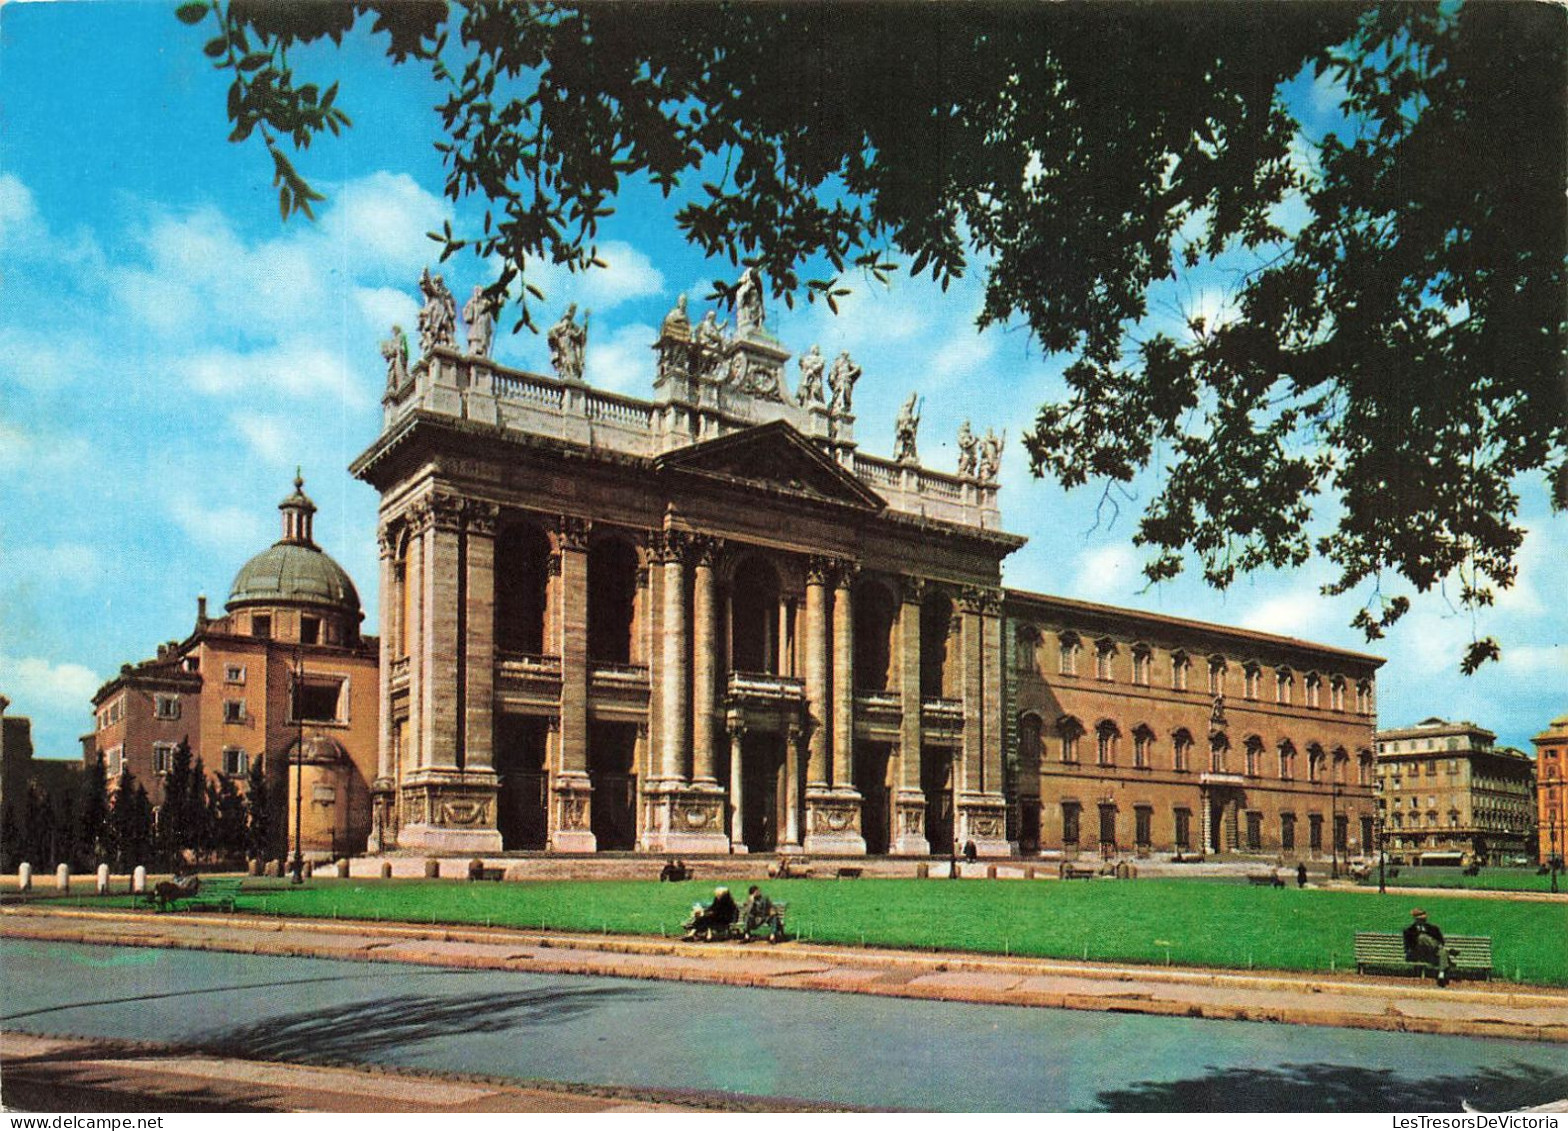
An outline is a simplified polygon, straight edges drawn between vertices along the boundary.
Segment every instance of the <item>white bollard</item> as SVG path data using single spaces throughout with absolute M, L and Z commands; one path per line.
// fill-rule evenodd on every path
M 68 893 L 70 884 L 70 870 L 69 865 L 63 863 L 58 865 L 56 872 L 56 882 L 57 890 Z
M 100 864 L 97 869 L 97 892 L 101 895 L 108 894 L 110 889 L 110 870 L 108 864 Z
M 342 858 L 337 861 L 336 868 L 336 876 L 339 878 L 348 878 L 350 875 L 350 864 L 348 858 Z
M 139 895 L 145 893 L 147 872 L 145 866 L 137 865 L 134 869 L 132 877 L 132 892 Z
M 24 894 L 30 892 L 32 884 L 32 867 L 30 863 L 22 862 L 18 868 L 19 891 Z

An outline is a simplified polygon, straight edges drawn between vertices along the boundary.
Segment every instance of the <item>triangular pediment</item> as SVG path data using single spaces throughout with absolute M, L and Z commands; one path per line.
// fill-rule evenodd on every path
M 686 447 L 659 457 L 655 465 L 663 472 L 725 482 L 730 484 L 870 510 L 882 510 L 886 505 L 883 499 L 786 422 L 777 421 Z

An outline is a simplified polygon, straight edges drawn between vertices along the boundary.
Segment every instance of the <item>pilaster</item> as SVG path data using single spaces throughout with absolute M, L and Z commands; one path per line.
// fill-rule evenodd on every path
M 551 848 L 563 852 L 594 852 L 597 846 L 591 827 L 592 786 L 587 771 L 588 745 L 588 689 L 589 679 L 587 647 L 588 563 L 589 522 L 577 516 L 561 516 L 557 525 L 556 541 L 560 560 L 557 651 L 561 658 L 561 677 L 559 771 L 552 785 Z
M 925 831 L 925 797 L 921 787 L 921 762 L 923 745 L 920 661 L 921 647 L 921 613 L 924 596 L 924 580 L 906 576 L 901 579 L 898 639 L 899 644 L 897 676 L 901 707 L 900 738 L 896 754 L 899 766 L 898 784 L 894 799 L 894 826 L 891 850 L 894 854 L 924 856 L 932 850 Z
M 717 539 L 698 535 L 690 542 L 693 565 L 693 624 L 695 644 L 692 653 L 693 675 L 693 785 L 717 787 L 715 722 L 718 709 L 716 679 L 718 642 L 716 630 L 717 604 L 715 592 L 714 561 L 719 545 Z
M 471 771 L 486 772 L 493 769 L 493 740 L 495 647 L 494 638 L 495 604 L 495 537 L 499 508 L 493 503 L 469 499 L 465 505 L 465 647 L 464 766 Z
M 809 730 L 808 737 L 807 790 L 826 790 L 828 786 L 828 761 L 829 739 L 828 695 L 827 586 L 831 572 L 831 562 L 826 558 L 812 557 L 807 564 L 806 582 L 805 669 L 805 693 Z

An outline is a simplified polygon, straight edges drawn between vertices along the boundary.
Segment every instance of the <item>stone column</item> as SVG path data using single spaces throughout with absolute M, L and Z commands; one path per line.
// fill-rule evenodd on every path
M 700 536 L 693 539 L 692 548 L 694 564 L 693 601 L 693 726 L 693 785 L 717 787 L 715 719 L 717 709 L 716 664 L 718 644 L 716 629 L 717 604 L 715 594 L 714 561 L 718 546 L 716 539 Z
M 784 835 L 785 847 L 798 850 L 801 843 L 800 830 L 800 776 L 802 731 L 798 722 L 790 720 L 784 730 L 785 788 L 787 793 L 786 816 Z
M 677 532 L 666 532 L 662 548 L 663 596 L 661 706 L 663 726 L 661 759 L 666 779 L 687 779 L 688 728 L 691 720 L 687 683 L 688 635 L 685 594 L 685 536 Z
M 982 793 L 1001 796 L 1003 784 L 1002 764 L 1004 731 L 1003 722 L 1003 695 L 1004 691 L 1002 621 L 1001 610 L 1002 596 L 999 591 L 987 590 L 982 593 L 980 626 L 982 654 L 981 666 L 983 686 L 983 721 L 981 779 Z
M 465 765 L 468 770 L 483 773 L 493 769 L 495 634 L 495 536 L 499 509 L 495 504 L 469 499 L 465 508 L 466 613 L 465 618 Z
M 832 618 L 833 640 L 832 692 L 833 696 L 832 780 L 835 791 L 858 796 L 853 781 L 854 737 L 854 650 L 852 593 L 857 567 L 846 563 L 838 571 L 835 588 Z
M 743 740 L 746 730 L 745 722 L 737 716 L 732 715 L 727 721 L 730 756 L 729 808 L 730 818 L 730 848 L 734 854 L 748 851 L 743 832 Z
M 396 531 L 384 522 L 378 532 L 380 576 L 379 605 L 379 621 L 381 628 L 381 653 L 378 665 L 378 700 L 379 712 L 377 773 L 371 785 L 372 801 L 372 823 L 369 851 L 381 852 L 390 847 L 393 839 L 390 828 L 393 817 L 393 800 L 397 768 L 393 763 L 394 742 L 391 703 L 391 674 L 397 637 L 394 626 L 399 597 L 396 584 L 395 561 Z
M 563 516 L 558 520 L 557 539 L 560 567 L 556 624 L 560 627 L 556 645 L 561 664 L 560 741 L 559 772 L 552 787 L 555 801 L 550 843 L 553 850 L 567 852 L 595 852 L 597 842 L 591 830 L 591 784 L 588 773 L 588 708 L 589 670 L 587 650 L 588 599 L 588 548 L 589 522 L 577 516 Z
M 405 602 L 410 614 L 407 623 L 402 625 L 408 664 L 408 717 L 407 740 L 400 752 L 400 778 L 406 779 L 408 772 L 422 766 L 424 754 L 424 686 L 427 681 L 424 668 L 423 622 L 425 617 L 424 594 L 424 534 L 429 512 L 417 507 L 408 513 L 408 539 L 405 562 L 404 588 L 412 596 Z
M 452 768 L 457 767 L 458 723 L 458 702 L 456 683 L 458 644 L 458 564 L 462 501 L 453 496 L 436 493 L 429 497 L 429 519 L 424 530 L 423 595 L 424 614 L 422 626 L 423 660 L 423 763 L 425 767 Z
M 807 565 L 806 590 L 805 660 L 805 699 L 809 719 L 807 779 L 808 790 L 828 788 L 828 746 L 829 742 L 827 612 L 826 589 L 832 565 L 827 558 L 813 557 Z
M 963 591 L 960 597 L 960 657 L 961 695 L 964 721 L 963 742 L 963 772 L 960 782 L 960 790 L 970 793 L 982 792 L 982 745 L 984 725 L 984 679 L 982 661 L 981 600 L 980 590 L 970 588 Z
M 1008 855 L 1012 849 L 1006 839 L 1005 799 L 1001 792 L 1001 750 L 1000 593 L 992 589 L 968 588 L 962 593 L 961 664 L 964 723 L 963 738 L 963 771 L 960 778 L 959 817 L 961 844 L 973 843 L 982 855 Z
M 921 615 L 924 596 L 924 581 L 916 577 L 903 577 L 901 581 L 901 598 L 898 635 L 897 677 L 901 709 L 900 736 L 898 745 L 899 773 L 895 802 L 895 824 L 892 850 L 895 854 L 925 856 L 931 851 L 925 828 L 925 801 L 921 779 L 921 762 L 923 746 L 921 680 Z

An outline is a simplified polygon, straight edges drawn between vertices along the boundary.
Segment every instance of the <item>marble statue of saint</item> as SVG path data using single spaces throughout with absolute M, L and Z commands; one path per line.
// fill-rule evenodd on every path
M 708 310 L 694 332 L 694 340 L 697 372 L 707 375 L 713 375 L 718 365 L 722 351 L 724 338 L 722 328 L 716 319 L 715 312 Z
M 590 312 L 585 311 L 583 320 L 580 325 L 575 322 L 576 303 L 569 305 L 562 317 L 547 333 L 547 341 L 550 351 L 552 366 L 560 380 L 579 381 L 583 379 L 589 316 Z
M 959 451 L 958 472 L 960 476 L 975 476 L 977 468 L 977 451 L 978 441 L 971 429 L 970 423 L 967 419 L 961 424 L 957 438 Z
M 824 404 L 823 381 L 825 363 L 818 346 L 814 344 L 807 353 L 799 359 L 801 377 L 797 392 L 797 400 L 801 405 Z
M 898 414 L 895 426 L 895 459 L 899 462 L 918 462 L 916 441 L 920 418 L 916 392 L 911 394 Z
M 687 295 L 683 293 L 678 297 L 675 307 L 665 316 L 660 330 L 663 336 L 685 337 L 690 335 L 690 325 L 687 313 Z
M 980 448 L 977 471 L 980 479 L 985 482 L 995 482 L 999 475 L 1003 447 L 1005 446 L 1006 430 L 998 438 L 988 426 L 985 437 L 980 441 Z
M 399 389 L 408 378 L 409 346 L 407 336 L 400 325 L 393 324 L 390 338 L 380 343 L 380 351 L 387 364 L 387 386 L 389 390 Z
M 828 373 L 828 382 L 832 395 L 831 411 L 835 414 L 850 414 L 852 409 L 852 398 L 854 387 L 862 372 L 861 368 L 852 361 L 847 351 L 840 352 Z
M 491 350 L 494 332 L 495 316 L 495 302 L 486 296 L 484 287 L 476 285 L 462 312 L 467 329 L 468 354 L 475 357 L 488 358 Z
M 748 267 L 741 277 L 737 288 L 736 301 L 737 333 L 743 336 L 754 330 L 759 331 L 763 329 L 765 318 L 761 278 L 755 267 Z
M 425 300 L 418 319 L 422 355 L 428 357 L 436 346 L 453 346 L 456 328 L 456 303 L 440 275 L 431 276 L 427 267 L 422 273 L 419 285 Z

